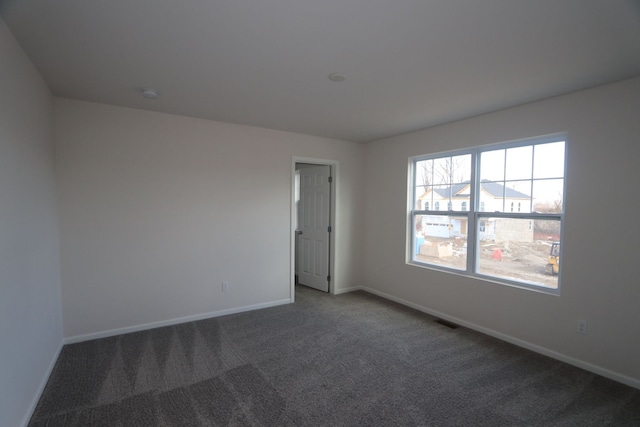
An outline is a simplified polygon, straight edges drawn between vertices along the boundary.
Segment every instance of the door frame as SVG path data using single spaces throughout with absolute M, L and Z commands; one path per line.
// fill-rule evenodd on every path
M 290 230 L 290 299 L 292 303 L 295 302 L 295 277 L 296 233 L 296 226 L 297 208 L 295 199 L 296 195 L 295 183 L 296 169 L 296 164 L 300 163 L 329 166 L 331 167 L 332 184 L 330 203 L 330 221 L 332 229 L 329 238 L 329 274 L 332 278 L 329 282 L 329 294 L 335 294 L 335 260 L 336 236 L 338 232 L 336 225 L 337 200 L 339 176 L 339 162 L 334 160 L 293 156 L 291 167 Z

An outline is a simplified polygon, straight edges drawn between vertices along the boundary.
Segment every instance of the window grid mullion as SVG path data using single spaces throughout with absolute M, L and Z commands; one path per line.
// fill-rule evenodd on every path
M 477 245 L 477 216 L 479 193 L 479 150 L 474 150 L 471 154 L 470 196 L 470 207 L 468 215 L 467 246 L 467 273 L 471 273 L 475 272 Z
M 532 149 L 531 171 L 530 192 L 530 199 L 529 204 L 530 202 L 530 207 L 529 211 L 532 212 L 534 211 L 533 199 L 534 179 L 535 163 L 536 153 L 536 149 L 537 145 L 534 145 Z

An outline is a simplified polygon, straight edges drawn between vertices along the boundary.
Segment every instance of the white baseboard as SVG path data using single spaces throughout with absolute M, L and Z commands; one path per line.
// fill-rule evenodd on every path
M 457 324 L 493 337 L 512 344 L 566 363 L 638 389 L 640 389 L 640 380 L 607 369 L 555 351 L 508 335 L 446 314 L 435 310 L 430 309 L 394 296 L 377 290 L 366 287 L 361 287 L 361 289 L 381 297 L 415 309 L 425 313 Z
M 189 316 L 148 323 L 115 329 L 64 338 L 63 344 L 70 344 L 129 333 L 189 322 L 249 311 L 281 305 L 292 303 L 290 299 L 284 299 L 270 302 L 210 312 Z
M 360 290 L 366 290 L 366 288 L 359 286 L 355 286 L 357 287 L 342 288 L 334 291 L 335 296 L 336 295 L 352 292 Z
M 50 377 L 64 345 L 64 341 L 61 341 L 47 369 L 44 374 L 39 386 L 21 424 L 22 427 L 27 427 L 27 426 L 33 415 L 44 390 Z

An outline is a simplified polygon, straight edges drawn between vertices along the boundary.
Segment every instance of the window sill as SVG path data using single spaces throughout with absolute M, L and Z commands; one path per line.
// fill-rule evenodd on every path
M 493 284 L 535 292 L 555 296 L 560 296 L 560 288 L 553 288 L 535 284 L 529 284 L 525 282 L 520 282 L 507 280 L 497 277 L 475 273 L 470 273 L 466 271 L 449 268 L 432 264 L 423 263 L 415 261 L 406 261 L 407 265 L 424 269 L 451 274 L 462 277 L 474 279 L 477 281 L 487 282 Z

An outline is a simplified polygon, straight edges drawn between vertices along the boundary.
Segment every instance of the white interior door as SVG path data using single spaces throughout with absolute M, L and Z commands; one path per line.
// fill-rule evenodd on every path
M 331 167 L 322 165 L 300 169 L 300 189 L 298 235 L 298 283 L 327 292 L 329 291 L 329 249 L 330 233 Z

